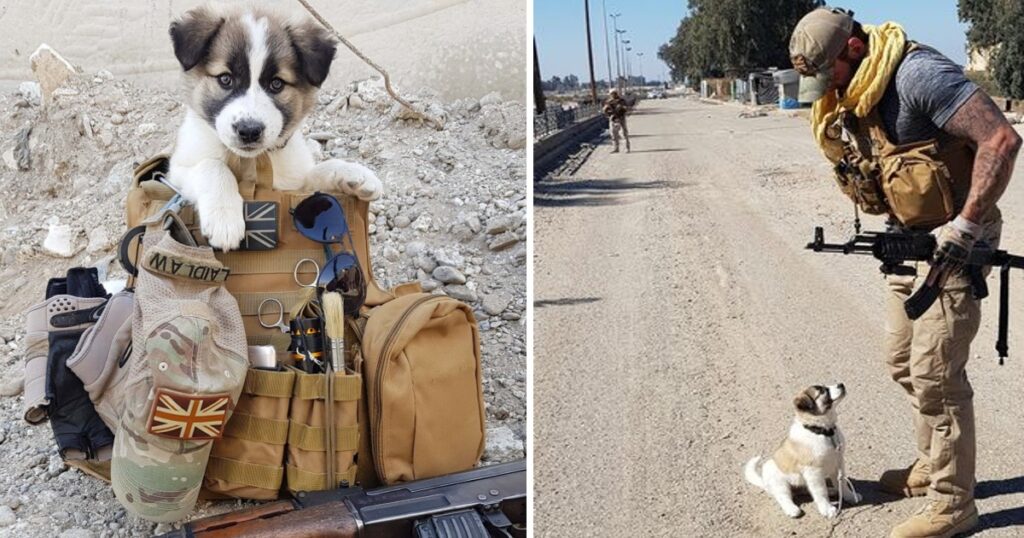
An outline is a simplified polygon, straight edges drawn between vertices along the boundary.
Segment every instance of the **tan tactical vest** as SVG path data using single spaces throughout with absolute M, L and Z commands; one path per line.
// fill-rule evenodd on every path
M 888 214 L 908 228 L 928 230 L 949 221 L 962 209 L 969 191 L 975 151 L 963 139 L 952 139 L 941 144 L 935 139 L 899 145 L 894 144 L 888 137 L 876 106 L 865 118 L 859 118 L 849 111 L 842 113 L 840 120 L 845 155 L 835 167 L 835 178 L 842 191 L 853 200 L 858 208 L 868 214 Z M 908 51 L 913 50 L 914 45 L 910 45 Z
M 275 499 L 284 488 L 293 492 L 329 489 L 344 481 L 366 486 L 432 477 L 473 468 L 484 449 L 485 423 L 479 331 L 472 309 L 453 298 L 423 294 L 417 281 L 385 289 L 375 281 L 369 256 L 368 203 L 349 196 L 340 197 L 368 289 L 359 321 L 350 323 L 345 335 L 347 371 L 336 373 L 329 390 L 324 375 L 306 373 L 290 367 L 277 371 L 250 369 L 234 411 L 221 438 L 214 443 L 204 482 L 204 497 Z M 261 327 L 258 317 L 259 303 L 268 296 L 281 300 L 289 319 L 304 297 L 293 276 L 299 259 L 310 258 L 323 265 L 324 253 L 320 245 L 303 237 L 294 227 L 288 211 L 309 194 L 273 190 L 273 171 L 268 158 L 232 159 L 227 163 L 239 180 L 239 190 L 244 200 L 279 203 L 277 244 L 272 250 L 217 252 L 217 259 L 232 271 L 224 286 L 237 299 L 249 345 L 270 344 L 283 352 L 290 338 L 277 329 Z M 167 172 L 167 155 L 160 155 L 138 166 L 127 203 L 128 227 L 135 226 L 166 203 L 174 192 L 154 179 Z M 179 216 L 193 229 L 199 226 L 193 207 L 185 205 Z M 310 263 L 299 267 L 301 281 L 313 281 Z M 195 230 L 194 237 L 203 242 L 202 234 Z M 129 245 L 129 257 L 137 250 Z

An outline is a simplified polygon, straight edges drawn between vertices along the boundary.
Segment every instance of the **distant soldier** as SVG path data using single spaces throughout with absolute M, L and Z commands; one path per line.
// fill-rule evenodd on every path
M 620 96 L 618 90 L 614 89 L 609 92 L 609 97 L 605 102 L 602 109 L 604 115 L 609 118 L 609 129 L 615 146 L 612 153 L 619 153 L 619 136 L 620 130 L 625 141 L 626 153 L 630 152 L 630 146 L 628 130 L 626 120 L 627 107 L 624 100 Z

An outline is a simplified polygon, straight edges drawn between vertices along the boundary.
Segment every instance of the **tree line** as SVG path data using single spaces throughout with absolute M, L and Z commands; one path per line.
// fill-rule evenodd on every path
M 824 5 L 824 0 L 689 0 L 689 15 L 681 21 L 674 36 L 659 49 L 658 56 L 669 65 L 674 80 L 742 75 L 753 70 L 775 67 L 782 69 L 791 68 L 788 50 L 789 37 L 798 20 L 811 10 Z M 990 74 L 1002 96 L 1024 100 L 1024 3 L 1020 0 L 959 0 L 958 13 L 960 20 L 969 24 L 967 39 L 969 48 L 984 52 L 990 60 Z

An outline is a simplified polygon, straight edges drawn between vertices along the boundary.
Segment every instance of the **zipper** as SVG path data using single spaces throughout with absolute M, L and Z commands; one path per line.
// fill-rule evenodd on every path
M 374 418 L 378 428 L 371 428 L 372 440 L 375 463 L 382 480 L 386 478 L 383 475 L 383 462 L 382 437 L 380 433 L 383 429 L 382 418 L 382 401 L 381 392 L 388 362 L 388 357 L 395 338 L 404 323 L 415 309 L 431 300 L 447 298 L 444 296 L 431 295 L 417 300 L 411 304 L 392 327 L 388 334 L 381 352 L 378 356 L 378 363 L 376 369 L 374 408 Z

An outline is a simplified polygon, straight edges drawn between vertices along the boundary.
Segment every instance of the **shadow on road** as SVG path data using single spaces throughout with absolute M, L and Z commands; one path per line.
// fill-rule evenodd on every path
M 536 183 L 534 190 L 534 206 L 539 207 L 598 206 L 614 205 L 619 202 L 619 195 L 634 191 L 640 191 L 665 188 L 678 188 L 687 184 L 662 180 L 646 181 L 631 181 L 624 179 L 593 179 L 589 180 L 561 181 L 545 181 Z
M 644 153 L 669 152 L 673 152 L 684 151 L 684 148 L 658 148 L 660 149 L 638 150 L 633 150 L 629 153 L 635 154 Z
M 576 305 L 593 303 L 601 300 L 600 298 L 592 297 L 584 297 L 580 298 L 566 298 L 550 300 L 540 300 L 534 302 L 534 308 L 541 308 L 549 306 L 574 306 Z
M 979 518 L 979 524 L 968 536 L 978 533 L 984 530 L 1012 527 L 1024 526 L 1024 507 L 1015 507 L 991 513 L 982 513 Z
M 977 483 L 975 489 L 975 499 L 985 499 L 991 497 L 1002 495 L 1018 493 L 1024 493 L 1024 476 L 996 480 L 990 480 Z

